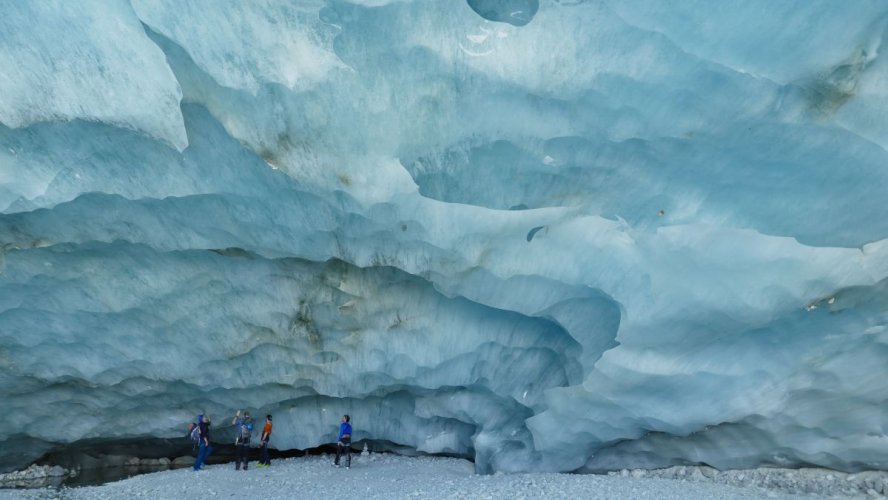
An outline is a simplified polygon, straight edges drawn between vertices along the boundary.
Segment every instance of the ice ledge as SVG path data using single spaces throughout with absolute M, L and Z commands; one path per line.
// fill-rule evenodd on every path
M 138 19 L 126 1 L 95 2 L 12 2 L 5 4 L 4 14 L 0 20 L 0 66 L 6 68 L 0 75 L 0 123 L 15 129 L 42 122 L 81 120 L 105 123 L 140 132 L 163 141 L 182 151 L 189 145 L 179 104 L 183 94 L 162 52 L 146 35 Z M 84 11 L 96 14 L 84 16 Z

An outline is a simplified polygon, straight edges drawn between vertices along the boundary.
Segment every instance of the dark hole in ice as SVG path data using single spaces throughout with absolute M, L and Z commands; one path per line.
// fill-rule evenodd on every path
M 33 463 L 40 465 L 59 465 L 67 469 L 79 469 L 77 476 L 42 478 L 15 485 L 5 485 L 0 487 L 25 489 L 34 488 L 57 488 L 99 485 L 117 481 L 137 475 L 171 469 L 192 467 L 195 451 L 187 439 L 132 438 L 128 439 L 91 439 L 58 446 Z M 352 443 L 353 453 L 360 454 L 366 445 L 371 453 L 392 453 L 408 456 L 439 456 L 461 458 L 473 461 L 474 456 L 449 453 L 429 454 L 404 445 L 385 440 L 372 440 L 364 439 Z M 273 448 L 269 450 L 272 460 L 325 454 L 332 455 L 336 449 L 333 444 L 325 444 L 314 448 L 279 450 Z M 224 464 L 234 462 L 235 450 L 232 444 L 213 442 L 214 451 L 207 460 L 208 465 Z M 162 457 L 177 461 L 162 465 L 151 465 L 144 459 L 157 459 Z M 258 459 L 258 450 L 251 449 L 250 460 Z M 128 465 L 127 462 L 136 463 L 140 465 Z
M 539 8 L 539 0 L 468 0 L 468 5 L 477 13 L 482 17 L 490 21 L 503 22 L 517 26 L 522 26 L 526 25 L 533 19 Z
M 545 227 L 546 226 L 539 226 L 532 228 L 528 233 L 526 238 L 529 243 L 534 237 L 536 233 Z

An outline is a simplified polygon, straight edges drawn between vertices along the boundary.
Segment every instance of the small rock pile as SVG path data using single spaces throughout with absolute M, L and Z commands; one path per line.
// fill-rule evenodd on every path
M 711 482 L 742 487 L 755 486 L 783 491 L 792 494 L 813 494 L 842 497 L 868 495 L 874 497 L 888 497 L 888 471 L 868 471 L 850 474 L 826 469 L 811 468 L 797 469 L 765 468 L 721 471 L 707 466 L 676 466 L 664 469 L 649 470 L 639 469 L 610 472 L 608 475 L 619 475 L 624 477 L 673 479 L 700 482 Z
M 26 487 L 30 488 L 45 486 L 61 482 L 65 477 L 77 475 L 77 471 L 65 469 L 58 465 L 52 466 L 47 466 L 32 465 L 26 469 L 3 474 L 0 474 L 0 486 L 17 488 Z

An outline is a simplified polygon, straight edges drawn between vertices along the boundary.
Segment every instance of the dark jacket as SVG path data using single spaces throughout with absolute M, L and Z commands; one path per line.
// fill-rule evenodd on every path
M 210 423 L 202 420 L 199 424 L 199 432 L 201 441 L 200 445 L 208 444 L 210 437 L 209 431 Z

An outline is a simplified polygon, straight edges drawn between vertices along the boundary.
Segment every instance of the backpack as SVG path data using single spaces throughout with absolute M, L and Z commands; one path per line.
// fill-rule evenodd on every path
M 189 426 L 188 436 L 190 437 L 190 440 L 196 444 L 199 443 L 200 438 L 199 425 L 195 423 L 190 423 Z
M 188 425 L 188 436 L 192 442 L 194 446 L 198 446 L 200 443 L 200 427 L 198 423 L 202 421 L 202 415 L 200 415 L 196 418 L 197 422 L 193 422 Z
M 254 422 L 252 418 L 248 419 L 245 419 L 241 424 L 239 433 L 239 437 L 238 441 L 242 443 L 249 443 L 250 441 Z

